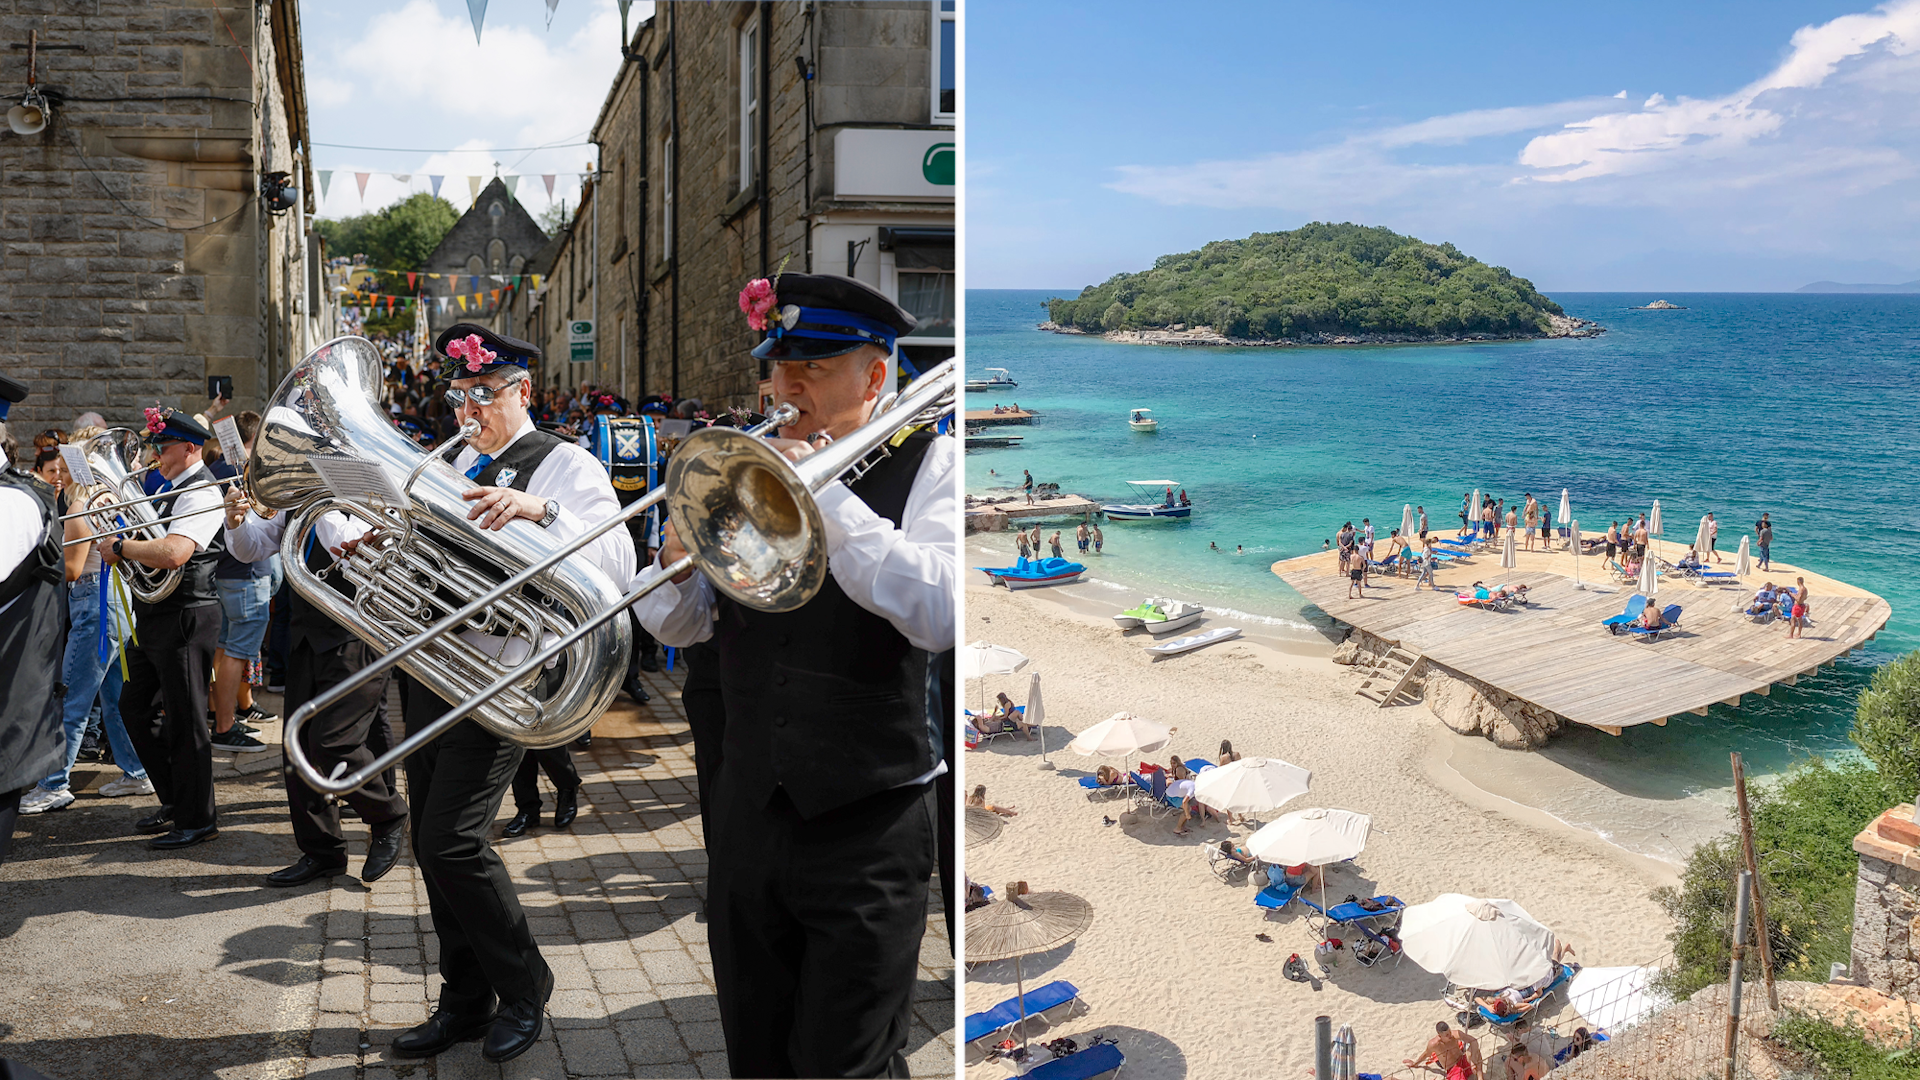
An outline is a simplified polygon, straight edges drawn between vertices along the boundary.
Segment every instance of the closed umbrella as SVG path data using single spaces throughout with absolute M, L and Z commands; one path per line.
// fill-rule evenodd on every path
M 965 822 L 966 826 L 966 846 L 970 848 L 987 843 L 998 837 L 1004 827 L 1004 820 L 1000 815 L 984 809 L 968 806 L 966 810 Z
M 1404 538 L 1409 538 L 1413 536 L 1415 531 L 1415 519 L 1412 504 L 1404 504 L 1400 529 L 1400 535 Z
M 1125 760 L 1135 755 L 1154 752 L 1167 746 L 1174 730 L 1123 712 L 1119 713 L 1085 730 L 1068 743 L 1067 749 L 1083 756 L 1118 756 Z
M 1442 975 L 1456 986 L 1489 990 L 1531 984 L 1550 970 L 1555 940 L 1553 932 L 1533 919 L 1519 904 L 1509 899 L 1482 899 L 1450 893 L 1404 909 L 1400 932 L 1404 955 L 1424 969 Z
M 1472 494 L 1470 502 L 1467 530 L 1477 534 L 1479 531 L 1481 495 L 1479 489 L 1475 489 Z
M 1694 549 L 1697 555 L 1704 559 L 1707 551 L 1710 533 L 1709 517 L 1702 515 L 1696 534 Z
M 1557 520 L 1561 521 L 1563 525 L 1569 523 L 1571 518 L 1570 496 L 1568 489 L 1563 488 L 1561 495 Z M 1577 543 L 1578 537 L 1577 532 L 1570 532 L 1569 536 L 1573 542 Z
M 1342 1024 L 1333 1042 L 1332 1065 L 1333 1080 L 1356 1080 L 1357 1073 L 1356 1058 L 1356 1041 L 1354 1032 L 1351 1024 Z
M 978 641 L 958 649 L 957 666 L 961 678 L 970 680 L 983 679 L 987 676 L 1012 674 L 1024 669 L 1030 661 L 1025 655 L 1009 647 Z M 979 689 L 979 704 L 984 711 L 984 682 Z
M 1657 593 L 1659 573 L 1656 560 L 1650 552 L 1643 560 L 1640 570 L 1638 585 L 1639 592 L 1651 600 Z
M 1025 955 L 1044 952 L 1074 940 L 1089 927 L 1094 912 L 1086 899 L 1064 892 L 1043 892 L 1020 895 L 1018 883 L 1008 885 L 1001 898 L 966 914 L 966 959 L 969 964 L 1013 958 L 1015 962 L 1017 989 L 1021 1006 L 1023 1046 L 1026 1038 L 1025 1022 L 1024 982 L 1021 960 Z
M 1579 559 L 1581 552 L 1581 534 L 1578 522 L 1570 520 L 1568 524 L 1570 541 L 1570 548 L 1573 558 L 1574 582 L 1577 589 L 1586 588 L 1579 578 Z
M 1750 550 L 1750 537 L 1743 535 L 1737 553 L 1734 573 L 1738 576 L 1744 577 L 1752 571 L 1752 562 Z
M 1512 569 L 1517 567 L 1517 549 L 1513 530 L 1508 530 L 1505 536 L 1500 563 L 1503 568 Z
M 1200 773 L 1195 779 L 1194 795 L 1201 803 L 1220 811 L 1239 814 L 1265 813 L 1309 791 L 1311 771 L 1281 760 L 1247 757 Z
M 1657 553 L 1657 538 L 1661 535 L 1663 528 L 1660 502 L 1656 498 L 1653 502 L 1648 519 L 1648 530 L 1649 536 L 1654 538 L 1654 549 Z
M 1053 768 L 1048 760 L 1043 728 L 1044 712 L 1040 684 L 1040 674 L 1034 671 L 1031 676 L 1025 711 L 1026 722 L 1032 725 L 1039 737 L 1042 751 L 1042 768 Z

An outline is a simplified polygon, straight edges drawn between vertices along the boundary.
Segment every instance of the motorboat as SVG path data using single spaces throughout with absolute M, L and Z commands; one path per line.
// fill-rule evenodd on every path
M 1146 651 L 1160 657 L 1187 652 L 1237 637 L 1240 633 L 1239 628 L 1227 627 L 1220 627 L 1207 630 L 1197 634 L 1144 647 Z
M 1150 433 L 1157 432 L 1158 421 L 1150 416 L 1150 410 L 1145 408 L 1135 408 L 1130 411 L 1129 425 L 1134 431 Z
M 1168 519 L 1184 519 L 1190 517 L 1193 509 L 1190 503 L 1179 503 L 1172 501 L 1171 496 L 1163 495 L 1161 503 L 1142 502 L 1109 504 L 1101 506 L 1102 511 L 1111 521 L 1138 521 Z M 1156 490 L 1170 491 L 1179 488 L 1179 482 L 1175 480 L 1130 480 L 1123 482 L 1136 489 L 1137 494 L 1143 497 Z
M 966 380 L 965 389 L 970 392 L 989 391 L 1017 387 L 1017 383 L 1005 368 L 985 368 L 987 378 Z
M 1001 568 L 974 567 L 988 575 L 992 583 L 1005 585 L 1010 589 L 1018 589 L 1075 583 L 1086 568 L 1083 564 L 1053 557 L 1036 560 L 1020 557 L 1014 566 Z

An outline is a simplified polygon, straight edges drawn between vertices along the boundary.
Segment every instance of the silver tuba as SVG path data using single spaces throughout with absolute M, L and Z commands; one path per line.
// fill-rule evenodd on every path
M 246 493 L 256 505 L 292 513 L 280 549 L 286 573 L 301 597 L 381 653 L 393 651 L 519 572 L 565 551 L 560 541 L 530 522 L 514 521 L 499 531 L 483 530 L 466 518 L 470 505 L 460 495 L 476 485 L 436 455 L 427 454 L 392 426 L 380 411 L 381 357 L 363 337 L 340 337 L 319 346 L 293 370 L 271 400 L 245 471 Z M 444 633 L 402 658 L 401 667 L 445 700 L 461 701 L 504 678 L 508 686 L 473 711 L 474 718 L 503 739 L 534 748 L 562 745 L 586 731 L 608 706 L 624 678 L 633 636 L 628 620 L 613 620 L 578 638 L 546 663 L 527 663 L 525 658 L 621 602 L 621 589 L 585 557 L 560 560 L 464 618 L 457 633 Z M 385 532 L 392 540 L 380 550 L 366 543 L 319 575 L 309 569 L 303 556 L 319 519 L 333 511 Z M 386 479 L 350 499 L 335 495 L 313 459 L 345 459 L 376 468 Z
M 90 542 L 103 534 L 120 533 L 133 539 L 154 540 L 164 537 L 168 531 L 138 478 L 147 471 L 138 465 L 147 447 L 138 433 L 124 428 L 112 428 L 86 441 L 82 450 L 98 483 L 75 510 L 85 514 L 95 536 L 79 542 Z M 178 587 L 184 575 L 184 566 L 162 571 L 127 559 L 118 563 L 136 599 L 151 604 L 165 599 Z

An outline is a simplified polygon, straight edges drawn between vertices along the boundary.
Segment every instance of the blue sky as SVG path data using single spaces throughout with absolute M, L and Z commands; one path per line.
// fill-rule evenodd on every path
M 465 0 L 330 0 L 301 7 L 313 142 L 406 149 L 399 153 L 315 146 L 314 169 L 334 171 L 320 214 L 338 218 L 377 208 L 429 188 L 429 174 L 444 175 L 440 194 L 464 211 L 471 200 L 467 176 L 503 174 L 525 174 L 515 194 L 536 216 L 550 203 L 541 174 L 556 174 L 552 201 L 578 202 L 581 179 L 594 148 L 575 144 L 536 151 L 486 152 L 493 148 L 584 143 L 620 65 L 620 20 L 615 0 L 558 0 L 549 26 L 543 0 L 491 0 L 478 45 Z M 652 3 L 634 3 L 628 17 L 633 28 L 651 14 Z M 363 200 L 354 173 L 372 171 Z
M 1366 4 L 982 3 L 969 4 L 966 82 L 966 262 L 969 286 L 1075 289 L 1210 241 L 1327 220 L 1383 225 L 1505 265 L 1546 290 L 1782 290 L 1823 279 L 1877 283 L 1920 279 L 1920 0 L 1884 4 L 1801 2 Z

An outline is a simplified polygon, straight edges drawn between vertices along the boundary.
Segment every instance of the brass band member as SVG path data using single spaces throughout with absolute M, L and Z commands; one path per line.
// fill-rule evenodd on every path
M 444 982 L 437 1010 L 427 1022 L 396 1037 L 392 1049 L 398 1056 L 429 1056 L 484 1033 L 483 1057 L 496 1063 L 517 1057 L 535 1043 L 554 980 L 534 941 L 504 863 L 488 842 L 487 834 L 524 751 L 469 719 L 452 728 L 406 760 L 415 858 L 428 892 Z M 537 347 L 464 322 L 444 330 L 434 345 L 449 361 L 442 374 L 453 386 L 446 396 L 460 422 L 478 420 L 480 431 L 451 458 L 453 466 L 481 485 L 466 492 L 475 526 L 498 531 L 516 520 L 569 539 L 614 516 L 619 506 L 605 471 L 586 449 L 539 430 L 527 413 L 532 390 L 528 367 L 541 357 Z M 621 587 L 631 580 L 635 566 L 633 547 L 624 530 L 612 530 L 581 552 Z M 410 735 L 452 707 L 427 686 L 402 675 L 403 712 Z M 489 638 L 469 629 L 462 636 L 511 663 L 529 655 L 538 644 Z
M 134 601 L 135 633 L 125 652 L 128 671 L 122 692 L 121 711 L 126 730 L 159 798 L 160 808 L 135 823 L 138 832 L 165 832 L 149 844 L 156 849 L 183 848 L 217 836 L 208 711 L 208 679 L 213 663 L 221 617 L 213 576 L 225 547 L 221 494 L 212 486 L 181 490 L 214 479 L 201 460 L 201 448 L 212 434 L 189 416 L 163 409 L 148 408 L 146 429 L 157 456 L 156 472 L 164 479 L 152 502 L 159 516 L 189 515 L 169 523 L 166 535 L 152 541 L 119 537 L 103 546 L 102 560 L 111 565 L 127 560 L 162 570 L 184 567 L 184 576 L 171 594 L 157 603 Z
M 62 549 L 62 533 L 54 491 L 40 479 L 14 471 L 13 462 L 0 452 L 0 518 L 10 525 L 0 531 L 0 664 L 7 673 L 6 694 L 0 694 L 0 863 L 8 857 L 21 796 L 60 767 L 66 747 L 61 720 L 63 697 L 59 692 L 62 651 L 67 638 L 66 579 Z M 29 396 L 29 386 L 0 373 L 0 445 L 5 443 L 5 419 L 12 404 Z
M 713 641 L 725 714 L 723 745 L 709 794 L 709 938 L 730 1070 L 737 1076 L 905 1076 L 909 1014 L 936 855 L 935 778 L 946 769 L 934 696 L 934 656 L 954 644 L 958 511 L 951 483 L 956 440 L 919 429 L 897 441 L 862 478 L 820 493 L 831 576 L 818 596 L 795 611 L 773 614 L 750 609 L 718 595 L 697 572 L 655 591 L 637 605 L 643 621 L 665 645 Z M 741 298 L 754 322 L 772 327 L 753 355 L 772 362 L 774 396 L 801 411 L 773 444 L 795 461 L 812 452 L 809 435 L 847 436 L 869 418 L 879 398 L 892 389 L 894 340 L 917 325 L 914 318 L 876 290 L 845 276 L 787 274 L 774 287 L 756 281 Z M 649 576 L 684 553 L 678 537 L 670 531 Z
M 360 639 L 336 623 L 295 590 L 291 590 L 285 705 L 289 714 L 373 661 L 375 653 Z M 312 719 L 299 733 L 309 758 L 321 774 L 330 774 L 343 761 L 352 772 L 370 763 L 387 742 L 386 677 L 372 680 Z M 284 888 L 343 873 L 348 867 L 347 846 L 336 805 L 302 781 L 289 758 L 282 767 L 295 840 L 302 854 L 297 863 L 264 876 L 265 884 Z M 361 880 L 371 884 L 391 870 L 400 855 L 409 806 L 394 789 L 391 769 L 343 798 L 372 830 Z M 265 517 L 236 489 L 226 494 L 228 551 L 245 563 L 267 558 L 280 549 L 288 515 L 271 512 Z M 324 574 L 346 542 L 364 534 L 365 526 L 336 511 L 322 516 L 297 556 L 317 576 Z M 324 579 L 351 599 L 353 585 L 337 575 Z

